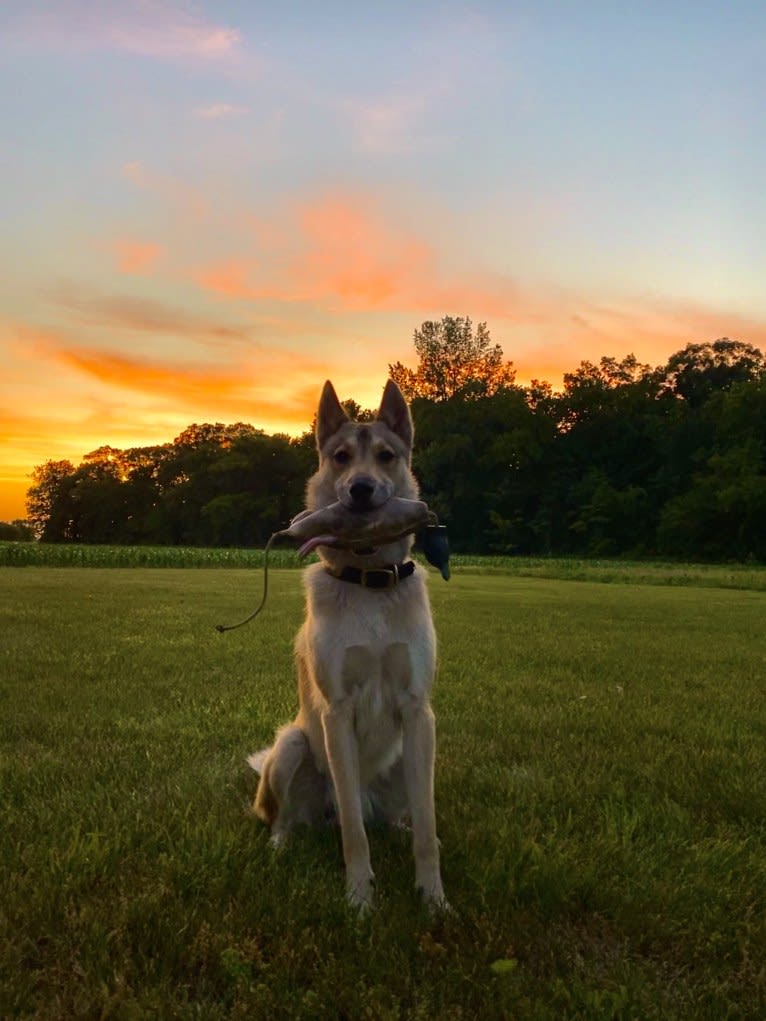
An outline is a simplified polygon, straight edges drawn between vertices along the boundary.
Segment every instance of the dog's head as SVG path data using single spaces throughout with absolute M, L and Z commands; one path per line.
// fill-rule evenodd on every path
M 332 383 L 326 381 L 321 396 L 316 419 L 316 439 L 320 461 L 319 469 L 309 482 L 306 504 L 312 509 L 329 505 L 337 500 L 350 510 L 365 511 L 382 507 L 393 495 L 415 499 L 419 493 L 410 469 L 413 434 L 413 425 L 408 406 L 396 384 L 390 380 L 386 384 L 376 419 L 365 424 L 351 421 L 339 401 Z

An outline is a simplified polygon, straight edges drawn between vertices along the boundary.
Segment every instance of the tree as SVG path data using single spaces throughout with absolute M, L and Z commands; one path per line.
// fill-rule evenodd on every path
M 712 343 L 696 344 L 687 344 L 685 348 L 671 356 L 663 371 L 666 389 L 676 396 L 682 398 L 694 407 L 700 406 L 717 390 L 727 390 L 736 383 L 754 381 L 766 374 L 766 358 L 762 351 L 752 345 L 724 337 Z
M 729 388 L 712 393 L 701 408 L 693 409 L 689 415 L 700 428 L 694 431 L 698 442 L 690 447 L 686 472 L 676 478 L 663 507 L 657 535 L 659 551 L 670 555 L 712 559 L 766 559 L 766 531 L 763 524 L 766 519 L 766 375 L 759 379 L 736 383 Z
M 435 401 L 444 401 L 456 397 L 473 399 L 492 395 L 501 389 L 513 387 L 515 380 L 515 371 L 510 362 L 503 362 L 503 350 L 499 344 L 492 344 L 486 323 L 479 323 L 474 332 L 470 318 L 445 316 L 441 321 L 426 321 L 414 334 L 414 344 L 419 360 L 417 369 L 413 370 L 398 362 L 389 365 L 389 375 L 398 385 L 407 401 L 420 397 Z
M 21 542 L 31 542 L 34 538 L 34 533 L 32 527 L 24 520 L 17 519 L 11 522 L 5 521 L 0 521 L 0 541 Z
M 239 422 L 227 425 L 220 423 L 194 423 L 184 429 L 173 441 L 173 445 L 194 448 L 209 446 L 220 449 L 226 449 L 234 443 L 239 436 L 246 435 L 263 434 L 263 430 L 255 429 L 251 424 Z
M 71 533 L 69 537 L 74 541 L 86 543 L 119 543 L 127 541 L 126 533 L 127 509 L 125 505 L 126 486 L 124 485 L 121 452 L 109 447 L 102 447 L 86 455 L 75 473 L 70 495 L 71 503 Z
M 308 449 L 280 434 L 269 436 L 253 434 L 240 436 L 211 466 L 208 478 L 216 494 L 201 507 L 202 540 L 217 545 L 249 546 L 266 542 L 273 531 L 285 526 L 303 504 L 306 478 L 311 472 L 315 459 L 315 448 Z
M 537 511 L 537 494 L 546 487 L 539 478 L 544 448 L 554 429 L 553 423 L 542 415 L 538 420 L 519 389 L 507 389 L 480 400 L 456 400 L 439 402 L 417 399 L 412 406 L 415 428 L 414 471 L 420 482 L 422 496 L 450 529 L 450 543 L 456 551 L 478 553 L 519 551 L 530 552 L 536 540 L 533 520 Z
M 341 401 L 341 405 L 351 420 L 361 422 L 370 422 L 375 420 L 377 416 L 377 411 L 368 408 L 364 408 L 351 398 Z M 315 421 L 313 422 L 312 435 L 315 431 Z
M 641 552 L 648 532 L 654 523 L 650 520 L 651 508 L 646 490 L 642 486 L 628 485 L 618 489 L 602 469 L 594 468 L 587 472 L 580 482 L 572 487 L 570 498 L 576 509 L 576 518 L 569 524 L 573 547 L 590 555 L 612 555 L 619 552 L 633 554 Z
M 68 460 L 49 460 L 34 468 L 31 476 L 33 484 L 27 492 L 27 509 L 28 517 L 37 538 L 53 542 L 71 539 L 71 515 L 68 498 L 73 484 L 75 473 L 75 466 Z
M 561 424 L 567 429 L 577 423 L 613 414 L 615 406 L 629 395 L 632 399 L 637 396 L 642 404 L 658 395 L 659 383 L 657 373 L 648 365 L 639 362 L 631 352 L 620 361 L 610 356 L 602 357 L 598 365 L 583 360 L 575 371 L 564 374 L 564 389 L 559 402 Z
M 28 498 L 29 513 L 37 536 L 44 541 L 54 542 L 249 545 L 264 543 L 273 530 L 286 524 L 302 505 L 305 481 L 315 463 L 315 445 L 280 434 L 271 436 L 242 422 L 230 425 L 204 423 L 188 426 L 173 443 L 122 450 L 104 445 L 84 456 L 78 467 L 67 461 L 47 463 L 36 468 Z

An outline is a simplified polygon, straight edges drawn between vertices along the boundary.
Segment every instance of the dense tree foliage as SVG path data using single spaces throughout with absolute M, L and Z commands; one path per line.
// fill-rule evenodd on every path
M 87 455 L 76 469 L 70 462 L 48 462 L 36 469 L 28 498 L 29 516 L 41 540 L 105 543 L 142 543 L 184 545 L 252 546 L 264 543 L 272 532 L 291 517 L 302 504 L 304 484 L 314 465 L 313 444 L 280 435 L 271 436 L 242 423 L 226 426 L 219 424 L 191 425 L 171 443 L 122 451 L 105 446 Z
M 633 355 L 583 363 L 566 375 L 561 393 L 540 380 L 522 388 L 483 323 L 474 331 L 470 320 L 447 318 L 415 332 L 416 370 L 393 364 L 392 373 L 411 399 L 416 428 L 414 464 L 424 497 L 448 526 L 455 551 L 490 553 L 617 555 L 766 560 L 766 358 L 757 348 L 724 338 L 711 344 L 689 344 L 658 368 L 639 363 Z M 310 430 L 298 439 L 268 435 L 246 423 L 191 425 L 170 444 L 122 451 L 105 446 L 87 455 L 78 467 L 67 461 L 50 461 L 35 469 L 28 501 L 30 523 L 43 541 L 63 541 L 243 546 L 260 545 L 302 507 L 305 481 L 317 459 Z M 349 401 L 345 406 L 354 417 L 369 418 L 372 413 Z
M 13 542 L 32 542 L 34 539 L 34 531 L 31 525 L 26 521 L 18 519 L 10 522 L 4 521 L 0 521 L 0 541 Z

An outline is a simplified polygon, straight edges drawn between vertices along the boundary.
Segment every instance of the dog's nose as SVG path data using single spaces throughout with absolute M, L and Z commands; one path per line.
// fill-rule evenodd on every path
M 375 483 L 373 479 L 365 476 L 357 476 L 352 482 L 349 488 L 349 493 L 354 504 L 360 507 L 365 507 L 369 505 L 375 490 Z

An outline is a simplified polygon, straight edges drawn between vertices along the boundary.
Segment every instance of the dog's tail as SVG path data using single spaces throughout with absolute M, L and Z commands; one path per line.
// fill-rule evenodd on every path
M 291 801 L 293 809 L 300 812 L 301 805 L 308 800 L 311 804 L 322 803 L 325 784 L 314 764 L 305 732 L 293 723 L 279 729 L 274 745 L 249 756 L 248 763 L 261 775 L 254 802 L 255 814 L 272 826 L 283 808 L 289 815 Z M 294 782 L 300 773 L 304 780 L 294 788 Z
M 246 760 L 250 766 L 258 775 L 262 774 L 265 761 L 272 747 L 266 747 L 248 756 Z
M 279 811 L 279 805 L 272 786 L 273 762 L 271 756 L 273 747 L 267 747 L 248 756 L 247 761 L 250 766 L 260 777 L 253 805 L 253 810 L 258 817 L 271 826 L 276 819 Z

